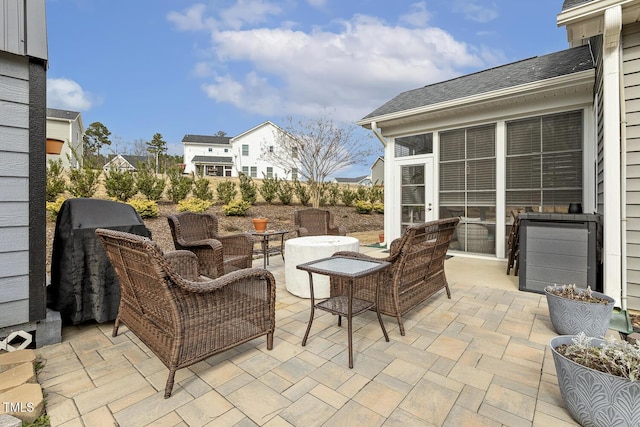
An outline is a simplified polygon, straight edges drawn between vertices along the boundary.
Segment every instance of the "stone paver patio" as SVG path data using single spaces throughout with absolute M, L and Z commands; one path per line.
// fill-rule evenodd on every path
M 131 333 L 121 326 L 119 337 L 111 338 L 112 323 L 63 327 L 63 342 L 36 350 L 46 362 L 38 378 L 45 394 L 52 426 L 356 426 L 554 426 L 577 425 L 563 407 L 548 342 L 554 335 L 543 295 L 518 291 L 517 277 L 505 275 L 506 262 L 457 257 L 445 261 L 452 294 L 450 301 L 442 291 L 406 316 L 407 336 L 400 336 L 395 319 L 383 316 L 391 341 L 385 341 L 373 311 L 354 319 L 354 369 L 348 369 L 346 322 L 339 328 L 335 317 L 325 312 L 317 312 L 306 348 L 300 345 L 309 318 L 309 300 L 290 295 L 285 289 L 283 261 L 279 256 L 272 256 L 270 268 L 278 282 L 274 349 L 268 352 L 265 338 L 257 339 L 177 372 L 172 398 L 163 398 L 168 369 Z M 262 259 L 255 259 L 254 266 L 262 267 Z

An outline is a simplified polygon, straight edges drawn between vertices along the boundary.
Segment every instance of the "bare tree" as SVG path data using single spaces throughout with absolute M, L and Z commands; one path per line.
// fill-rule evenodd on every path
M 283 169 L 289 173 L 296 168 L 298 175 L 307 180 L 312 197 L 312 206 L 319 207 L 322 190 L 322 185 L 329 176 L 354 164 L 364 164 L 375 151 L 369 142 L 362 139 L 370 138 L 369 134 L 362 137 L 356 136 L 356 125 L 336 122 L 329 113 L 318 118 L 314 119 L 308 118 L 297 120 L 291 117 L 286 118 L 286 127 L 275 132 L 275 145 L 264 143 L 262 147 L 262 158 L 270 163 Z

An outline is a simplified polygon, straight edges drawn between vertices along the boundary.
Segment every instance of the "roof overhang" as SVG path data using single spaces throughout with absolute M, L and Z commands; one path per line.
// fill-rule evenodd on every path
M 603 34 L 604 28 L 604 14 L 607 9 L 619 5 L 622 7 L 622 25 L 629 24 L 640 20 L 640 0 L 599 0 L 568 9 L 557 15 L 557 26 L 566 26 L 567 34 L 567 39 L 572 47 L 582 45 L 584 40 L 597 35 Z
M 453 117 L 459 117 L 480 111 L 491 109 L 504 108 L 514 104 L 527 103 L 553 97 L 574 96 L 579 93 L 593 93 L 595 71 L 593 69 L 580 72 L 499 90 L 480 94 L 416 108 L 364 119 L 357 122 L 357 124 L 371 130 L 374 122 L 378 128 L 386 128 L 400 126 L 422 121 L 428 121 Z

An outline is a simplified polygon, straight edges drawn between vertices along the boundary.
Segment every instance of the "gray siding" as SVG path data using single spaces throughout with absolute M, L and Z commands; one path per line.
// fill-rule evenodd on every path
M 29 63 L 28 58 L 0 52 L 0 155 L 3 160 L 0 164 L 0 245 L 0 327 L 4 327 L 24 323 L 29 321 L 29 191 Z
M 0 51 L 9 52 L 17 55 L 28 56 L 45 60 L 48 58 L 47 46 L 46 29 L 45 0 L 0 0 Z
M 626 246 L 628 309 L 640 310 L 640 100 L 640 24 L 625 25 L 623 32 L 622 44 L 623 48 L 623 62 L 625 110 L 627 119 L 626 132 L 626 213 L 627 217 Z

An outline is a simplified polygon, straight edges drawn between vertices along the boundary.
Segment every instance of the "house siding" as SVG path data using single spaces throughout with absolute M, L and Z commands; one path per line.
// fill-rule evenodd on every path
M 78 158 L 81 158 L 83 153 L 83 138 L 84 130 L 81 123 L 80 114 L 74 120 L 68 120 L 51 118 L 47 118 L 46 123 L 46 134 L 47 138 L 55 138 L 65 141 L 61 153 L 57 155 L 46 154 L 46 159 L 47 165 L 50 160 L 62 159 L 62 166 L 66 168 L 82 166 L 73 154 L 74 150 Z
M 0 200 L 0 264 L 0 328 L 29 321 L 29 179 L 29 62 L 27 58 L 0 51 L 0 154 L 4 160 L 0 164 L 0 186 L 3 190 Z
M 625 182 L 626 192 L 626 214 L 627 218 L 625 239 L 626 245 L 627 308 L 636 310 L 640 310 L 640 100 L 640 48 L 640 23 L 631 25 L 625 25 L 622 35 L 622 71 L 624 75 L 624 105 L 627 122 L 626 127 L 626 178 Z

